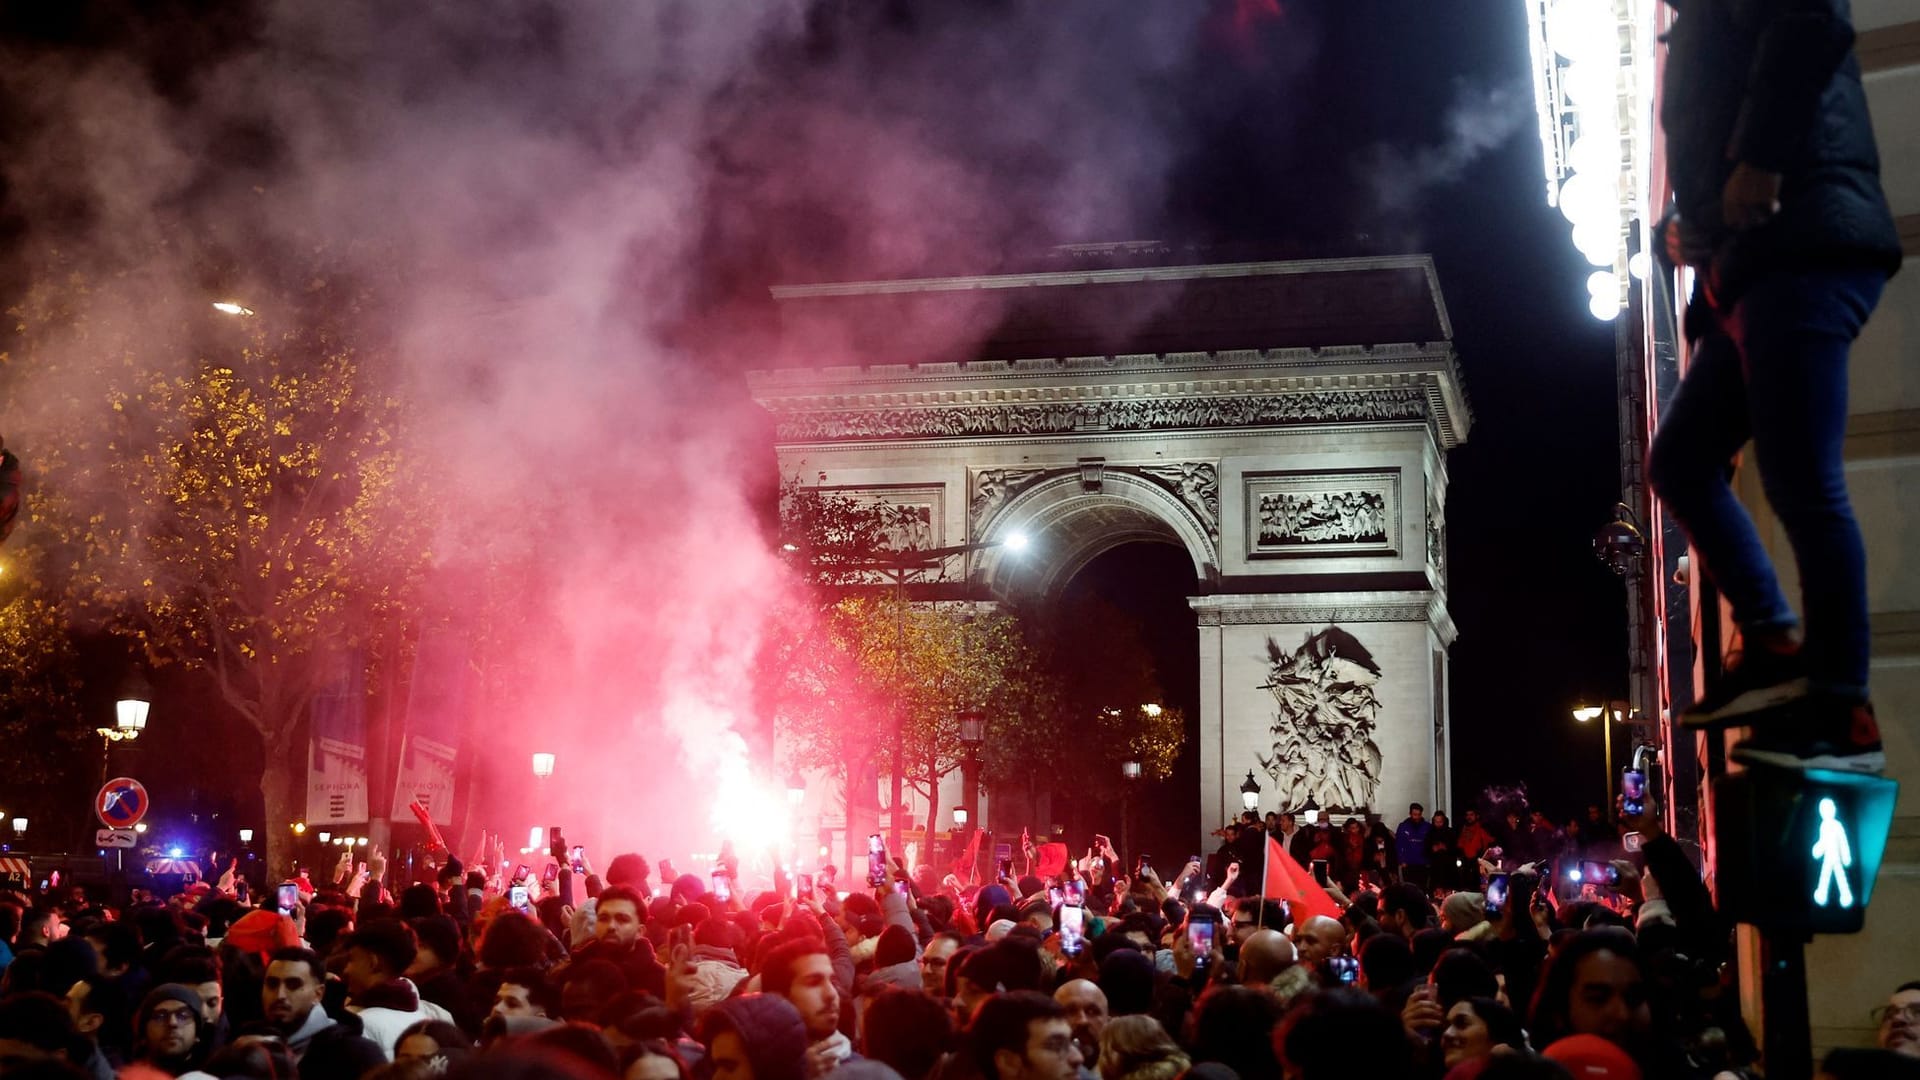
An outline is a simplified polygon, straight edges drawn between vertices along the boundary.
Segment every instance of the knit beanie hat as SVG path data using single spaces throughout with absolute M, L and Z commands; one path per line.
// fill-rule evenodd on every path
M 900 925 L 889 925 L 879 935 L 874 957 L 877 966 L 884 967 L 913 961 L 917 953 L 916 942 L 912 933 Z
M 750 1062 L 755 1080 L 805 1080 L 808 1043 L 805 1022 L 793 1005 L 783 998 L 772 994 L 749 993 L 720 1002 L 707 1012 L 700 1025 L 701 1041 L 711 1048 L 715 1035 L 724 1030 L 731 1030 L 737 1035 Z
M 1447 925 L 1456 935 L 1467 931 L 1477 924 L 1486 921 L 1484 894 L 1471 892 L 1458 892 L 1450 895 L 1443 903 L 1443 912 Z

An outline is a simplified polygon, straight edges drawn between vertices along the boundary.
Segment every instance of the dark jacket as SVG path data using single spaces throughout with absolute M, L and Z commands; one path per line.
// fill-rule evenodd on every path
M 588 942 L 572 954 L 570 965 L 593 959 L 606 959 L 623 972 L 632 990 L 645 991 L 661 998 L 665 998 L 665 971 L 657 959 L 647 938 L 642 936 L 631 946 L 624 947 L 595 939 Z
M 1771 271 L 1818 268 L 1897 270 L 1902 258 L 1898 234 L 1879 182 L 1879 161 L 1853 41 L 1848 0 L 1669 0 L 1680 13 L 1669 35 L 1661 114 L 1675 207 L 1687 224 L 1710 240 L 1715 252 L 1707 278 L 1718 307 L 1726 311 L 1752 281 Z M 1742 161 L 1783 177 L 1779 214 L 1760 228 L 1736 233 L 1725 226 L 1721 209 L 1722 191 L 1735 164 Z

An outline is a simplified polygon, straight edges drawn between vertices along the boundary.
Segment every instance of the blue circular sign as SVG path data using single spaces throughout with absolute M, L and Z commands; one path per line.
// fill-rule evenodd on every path
M 110 828 L 131 828 L 143 818 L 149 807 L 148 793 L 139 782 L 131 778 L 121 777 L 108 781 L 101 789 L 95 800 L 96 813 L 102 823 Z

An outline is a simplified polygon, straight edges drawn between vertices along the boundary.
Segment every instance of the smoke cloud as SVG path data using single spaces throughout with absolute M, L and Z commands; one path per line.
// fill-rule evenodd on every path
M 24 266 L 55 247 L 94 284 L 93 308 L 115 322 L 0 373 L 6 441 L 27 459 L 65 425 L 98 422 L 101 340 L 175 334 L 182 366 L 201 356 L 207 300 L 281 290 L 317 253 L 379 289 L 398 369 L 384 374 L 417 405 L 407 451 L 442 492 L 432 520 L 440 592 L 455 602 L 509 587 L 486 576 L 497 560 L 536 559 L 540 571 L 522 596 L 527 630 L 503 657 L 525 688 L 514 714 L 478 717 L 477 820 L 514 835 L 536 820 L 603 849 L 709 850 L 711 822 L 688 806 L 760 807 L 748 789 L 771 789 L 754 683 L 767 612 L 786 585 L 765 531 L 771 448 L 738 375 L 769 349 L 766 283 L 983 269 L 1052 243 L 1129 238 L 1150 224 L 1182 147 L 1166 90 L 1192 66 L 1207 6 L 1050 0 L 873 5 L 795 0 L 566 1 L 470 0 L 454 5 L 264 0 L 233 5 L 223 20 L 130 21 L 109 47 L 17 47 L 0 58 L 0 85 L 19 120 L 3 169 L 10 211 L 27 225 Z M 1513 123 L 1500 92 L 1469 97 L 1447 145 L 1413 154 L 1405 199 L 1490 146 L 1487 123 Z M 534 803 L 526 752 L 558 753 L 556 780 Z M 956 336 L 990 330 L 993 311 Z
M 1472 166 L 1523 128 L 1532 115 L 1530 90 L 1526 86 L 1457 84 L 1443 121 L 1444 135 L 1438 141 L 1416 146 L 1378 145 L 1361 157 L 1361 175 L 1371 185 L 1377 205 L 1389 219 L 1404 219 L 1430 191 L 1460 181 Z

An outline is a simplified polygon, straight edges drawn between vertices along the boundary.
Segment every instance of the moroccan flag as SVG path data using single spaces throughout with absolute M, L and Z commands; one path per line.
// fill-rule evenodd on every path
M 968 841 L 964 853 L 953 861 L 952 870 L 957 875 L 964 872 L 970 880 L 976 866 L 984 830 L 974 829 Z
M 1315 880 L 1310 872 L 1290 856 L 1270 835 L 1267 840 L 1266 866 L 1262 896 L 1285 900 L 1289 906 L 1289 911 L 1296 924 L 1311 916 L 1319 915 L 1339 919 L 1340 910 L 1331 897 Z
M 1070 858 L 1068 847 L 1065 843 L 1047 843 L 1037 846 L 1037 864 L 1033 871 L 1034 876 L 1045 879 L 1064 875 Z

